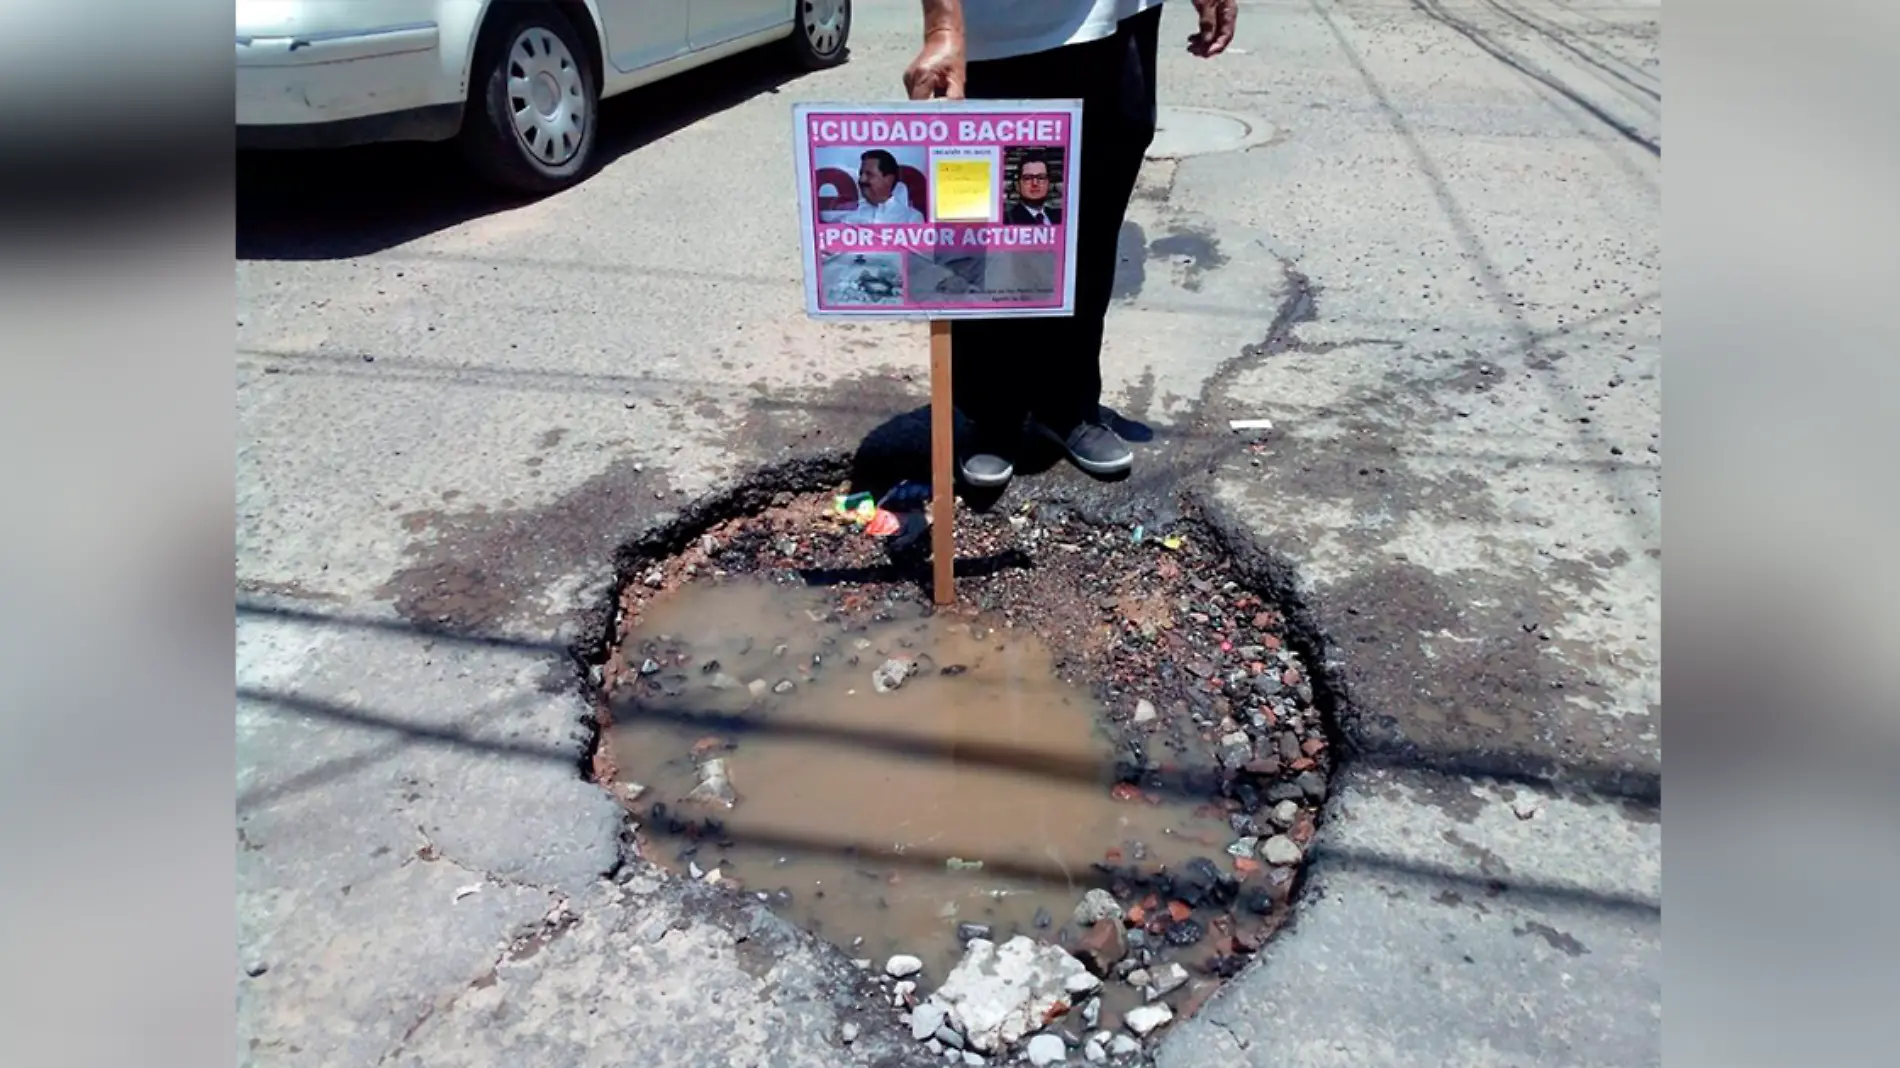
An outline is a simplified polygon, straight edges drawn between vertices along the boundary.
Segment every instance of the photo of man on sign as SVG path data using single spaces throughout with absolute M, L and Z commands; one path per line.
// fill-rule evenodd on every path
M 1005 150 L 1005 174 L 1012 178 L 1008 188 L 1004 221 L 1011 225 L 1059 225 L 1063 222 L 1060 187 L 1062 153 L 1060 148 L 1012 147 Z
M 926 221 L 922 208 L 926 204 L 923 154 L 915 149 L 855 148 L 825 148 L 816 153 L 819 168 L 818 213 L 821 222 L 860 224 L 914 224 Z

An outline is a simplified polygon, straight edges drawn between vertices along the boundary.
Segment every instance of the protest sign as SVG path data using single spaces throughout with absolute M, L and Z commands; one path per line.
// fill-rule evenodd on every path
M 942 319 L 1066 315 L 1073 312 L 1075 230 L 1068 224 L 1079 198 L 1080 103 L 1076 101 L 927 101 L 875 105 L 801 104 L 794 108 L 801 242 L 808 313 L 815 317 Z
M 803 104 L 793 107 L 802 259 L 808 314 L 818 318 L 930 319 L 933 597 L 940 606 L 954 602 L 951 319 L 1071 315 L 1074 304 L 1075 209 L 1080 197 L 1081 101 L 932 101 L 875 105 Z

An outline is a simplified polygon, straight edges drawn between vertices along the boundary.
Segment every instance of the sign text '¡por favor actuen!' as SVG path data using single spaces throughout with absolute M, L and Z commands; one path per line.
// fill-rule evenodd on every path
M 1060 120 L 1052 118 L 959 119 L 954 122 L 944 119 L 844 119 L 828 119 L 815 122 L 811 129 L 816 143 L 841 143 L 854 145 L 947 143 L 953 141 L 967 143 L 1020 143 L 1039 144 L 1056 142 L 1060 136 Z

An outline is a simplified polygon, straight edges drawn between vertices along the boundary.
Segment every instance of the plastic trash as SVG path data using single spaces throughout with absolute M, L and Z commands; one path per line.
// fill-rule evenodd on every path
M 945 869 L 952 871 L 981 871 L 985 863 L 981 860 L 970 861 L 954 856 L 945 860 Z
M 1133 530 L 1131 534 L 1131 542 L 1138 544 L 1142 541 L 1145 535 L 1145 527 L 1141 525 L 1137 525 Z
M 890 511 L 880 508 L 875 511 L 874 517 L 865 525 L 865 533 L 872 537 L 887 537 L 898 532 L 902 526 L 902 522 L 897 515 Z
M 1160 539 L 1160 543 L 1167 549 L 1173 551 L 1178 551 L 1184 545 L 1184 538 L 1179 535 L 1168 535 Z
M 885 493 L 883 497 L 876 502 L 878 507 L 898 511 L 925 506 L 931 500 L 931 484 L 905 480 L 898 483 Z
M 862 492 L 834 497 L 833 514 L 861 524 L 870 522 L 877 509 L 876 501 L 870 493 Z

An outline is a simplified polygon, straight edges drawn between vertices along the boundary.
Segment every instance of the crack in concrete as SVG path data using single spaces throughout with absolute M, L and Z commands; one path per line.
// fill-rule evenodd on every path
M 1238 1049 L 1244 1051 L 1250 1048 L 1250 1042 L 1236 1033 L 1230 1023 L 1219 1018 L 1210 1016 L 1208 1021 L 1223 1031 L 1233 1040 Z
M 581 917 L 570 909 L 570 899 L 560 891 L 494 873 L 457 860 L 442 851 L 419 824 L 416 829 L 424 844 L 398 867 L 419 861 L 426 863 L 444 863 L 499 886 L 530 890 L 551 896 L 555 902 L 541 920 L 522 925 L 497 948 L 487 966 L 472 979 L 458 985 L 445 997 L 438 997 L 406 1028 L 401 1036 L 376 1062 L 379 1068 L 401 1054 L 420 1031 L 436 1014 L 453 1009 L 468 991 L 494 985 L 503 962 L 525 960 L 580 922 Z

